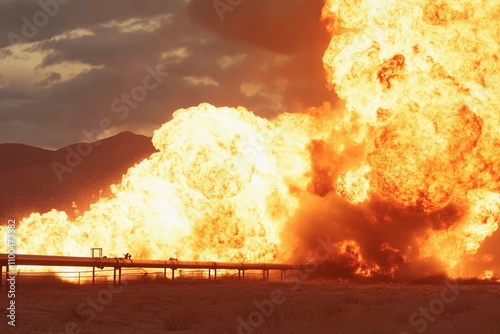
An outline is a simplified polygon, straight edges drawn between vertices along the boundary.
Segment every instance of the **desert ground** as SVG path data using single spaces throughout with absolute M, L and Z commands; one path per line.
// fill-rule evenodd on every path
M 448 281 L 420 284 L 396 283 L 358 283 L 334 280 L 292 281 L 287 282 L 222 280 L 178 280 L 171 282 L 128 283 L 121 287 L 104 284 L 94 286 L 34 285 L 18 286 L 16 293 L 16 327 L 7 326 L 7 291 L 2 286 L 0 333 L 209 333 L 353 333 L 376 334 L 394 333 L 398 334 L 417 333 L 500 333 L 500 285 L 474 282 L 452 282 Z

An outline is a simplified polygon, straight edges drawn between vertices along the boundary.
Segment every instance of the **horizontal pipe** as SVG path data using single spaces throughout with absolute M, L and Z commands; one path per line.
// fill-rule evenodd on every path
M 23 254 L 15 254 L 15 265 L 40 266 L 57 266 L 80 267 L 130 267 L 153 268 L 188 269 L 219 269 L 242 270 L 299 270 L 304 268 L 300 265 L 270 263 L 250 263 L 210 262 L 167 260 L 151 260 L 116 258 L 77 257 L 63 256 L 33 255 Z M 7 265 L 8 261 L 8 254 L 0 254 L 0 264 Z

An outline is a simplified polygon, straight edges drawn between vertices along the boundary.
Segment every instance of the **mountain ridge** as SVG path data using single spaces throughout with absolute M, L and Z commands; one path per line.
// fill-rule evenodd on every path
M 14 218 L 19 220 L 33 212 L 45 213 L 54 209 L 64 211 L 73 219 L 77 214 L 73 206 L 75 202 L 80 213 L 86 211 L 91 203 L 95 202 L 101 197 L 110 194 L 109 186 L 120 182 L 122 177 L 129 168 L 147 158 L 156 151 L 151 142 L 151 137 L 136 134 L 127 131 L 92 143 L 85 142 L 75 143 L 56 150 L 50 150 L 23 144 L 11 143 L 0 144 L 0 225 L 5 225 L 8 219 Z

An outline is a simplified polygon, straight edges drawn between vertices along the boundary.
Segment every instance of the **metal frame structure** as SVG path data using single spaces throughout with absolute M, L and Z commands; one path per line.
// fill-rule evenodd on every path
M 286 270 L 303 270 L 305 266 L 301 265 L 269 263 L 254 263 L 208 262 L 186 261 L 179 261 L 175 259 L 163 260 L 150 260 L 123 258 L 113 257 L 115 258 L 102 257 L 102 249 L 95 247 L 92 251 L 92 257 L 81 257 L 59 256 L 40 255 L 16 254 L 15 259 L 16 266 L 52 266 L 75 267 L 93 267 L 93 272 L 92 285 L 95 285 L 95 268 L 103 269 L 104 267 L 114 268 L 113 284 L 121 284 L 121 276 L 122 268 L 151 268 L 164 269 L 164 275 L 165 279 L 167 269 L 171 269 L 171 279 L 175 280 L 175 270 L 180 269 L 204 269 L 208 270 L 208 277 L 211 281 L 213 269 L 213 279 L 217 280 L 217 270 L 238 270 L 238 279 L 245 279 L 245 270 L 262 270 L 263 274 L 263 279 L 269 279 L 269 270 L 277 270 L 281 271 L 281 279 L 286 281 Z M 10 268 L 7 254 L 0 253 L 0 290 L 2 285 L 3 266 L 6 266 L 6 281 L 10 272 Z

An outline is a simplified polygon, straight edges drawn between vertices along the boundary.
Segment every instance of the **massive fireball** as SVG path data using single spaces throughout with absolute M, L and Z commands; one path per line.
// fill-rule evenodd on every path
M 176 111 L 172 119 L 154 133 L 153 143 L 159 151 L 129 170 L 120 184 L 110 187 L 114 196 L 102 199 L 72 222 L 64 212 L 34 213 L 22 220 L 17 231 L 19 253 L 86 256 L 91 247 L 102 246 L 108 254 L 132 253 L 136 257 L 164 259 L 173 256 L 187 260 L 239 261 L 302 261 L 308 259 L 318 236 L 329 236 L 334 250 L 330 262 L 354 275 L 418 276 L 442 272 L 454 276 L 477 275 L 484 271 L 491 276 L 500 270 L 499 254 L 487 249 L 480 254 L 481 247 L 497 230 L 500 217 L 500 145 L 500 3 L 496 0 L 444 1 L 402 0 L 328 0 L 323 9 L 324 22 L 333 36 L 323 59 L 329 84 L 345 102 L 345 110 L 332 110 L 326 105 L 296 114 L 283 114 L 273 120 L 262 119 L 243 108 L 216 107 L 206 104 Z M 0 228 L 0 235 L 6 239 L 6 228 Z

